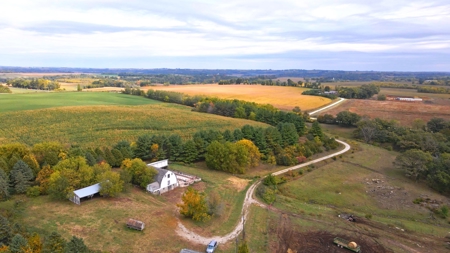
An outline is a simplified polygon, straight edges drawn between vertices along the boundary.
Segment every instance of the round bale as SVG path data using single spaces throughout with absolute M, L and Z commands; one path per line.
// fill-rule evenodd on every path
M 355 242 L 350 242 L 348 245 L 349 248 L 354 249 L 358 246 L 357 245 Z

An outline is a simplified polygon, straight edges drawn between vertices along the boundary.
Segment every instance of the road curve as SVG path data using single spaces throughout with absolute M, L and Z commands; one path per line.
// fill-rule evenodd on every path
M 220 244 L 225 243 L 235 238 L 240 234 L 247 219 L 248 209 L 251 204 L 255 204 L 264 207 L 265 205 L 259 202 L 253 198 L 254 191 L 261 181 L 260 180 L 249 187 L 246 193 L 241 213 L 241 217 L 238 224 L 236 226 L 233 231 L 223 236 L 205 237 L 199 235 L 192 231 L 188 229 L 178 220 L 178 226 L 176 232 L 179 236 L 185 239 L 194 243 L 206 245 L 212 240 L 217 240 Z M 301 164 L 291 167 L 272 173 L 272 175 L 278 175 L 310 165 L 330 158 L 347 152 L 351 148 L 349 144 L 339 140 L 335 140 L 344 145 L 344 149 L 335 153 L 316 159 L 306 163 Z
M 339 100 L 329 105 L 314 111 L 310 112 L 309 114 L 310 116 L 324 110 L 336 105 L 344 101 L 346 99 L 342 98 L 339 98 Z

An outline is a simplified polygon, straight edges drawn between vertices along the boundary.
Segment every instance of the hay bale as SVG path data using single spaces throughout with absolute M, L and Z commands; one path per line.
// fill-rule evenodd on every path
M 348 245 L 349 248 L 353 249 L 357 248 L 357 244 L 354 242 L 350 242 Z

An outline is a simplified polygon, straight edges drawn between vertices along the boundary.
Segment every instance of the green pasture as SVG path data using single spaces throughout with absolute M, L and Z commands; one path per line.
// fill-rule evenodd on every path
M 8 94 L 0 96 L 0 113 L 6 112 L 17 111 L 41 109 L 68 106 L 106 105 L 134 105 L 157 104 L 162 103 L 156 101 L 137 96 L 126 95 L 126 94 L 102 92 L 35 92 L 37 93 L 15 94 Z

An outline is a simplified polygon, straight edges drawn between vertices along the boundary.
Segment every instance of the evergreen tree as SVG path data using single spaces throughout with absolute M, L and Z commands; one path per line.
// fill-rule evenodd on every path
M 12 253 L 24 253 L 29 252 L 29 246 L 27 241 L 22 235 L 18 234 L 16 234 L 12 239 L 10 244 L 9 245 L 9 251 Z
M 241 130 L 242 129 L 235 129 L 233 133 L 234 137 L 234 140 L 237 141 L 238 141 L 244 138 L 244 136 Z
M 142 135 L 144 136 L 139 136 L 136 142 L 136 146 L 134 152 L 135 156 L 138 158 L 146 160 L 151 158 L 150 149 L 150 148 L 153 143 L 152 144 L 152 139 L 150 135 Z
M 116 163 L 116 161 L 110 149 L 108 148 L 104 148 L 104 150 L 103 150 L 105 155 L 104 157 L 106 161 L 109 165 L 114 166 Z
M 85 157 L 86 160 L 89 166 L 94 166 L 96 164 L 96 160 L 93 155 L 89 152 L 86 152 Z
M 180 158 L 183 151 L 182 146 L 183 148 L 183 142 L 181 138 L 178 134 L 173 134 L 169 136 L 168 140 L 167 151 L 168 159 L 172 160 L 173 161 L 178 161 Z
M 295 127 L 294 124 L 290 123 L 280 123 L 276 126 L 278 130 L 281 135 L 282 141 L 282 146 L 285 147 L 298 143 L 299 136 Z
M 7 218 L 1 215 L 0 216 L 0 244 L 8 244 L 9 240 L 10 240 L 12 235 L 11 231 L 11 227 L 9 222 Z
M 65 249 L 65 245 L 66 243 L 64 239 L 56 232 L 52 232 L 48 239 L 45 241 L 44 246 L 43 253 L 63 253 Z
M 243 138 L 249 140 L 253 140 L 254 130 L 253 126 L 248 125 L 244 125 L 246 126 L 243 126 L 241 132 L 242 130 Z
M 34 177 L 33 173 L 31 169 L 24 161 L 20 160 L 13 166 L 12 172 L 11 170 L 10 175 L 10 177 L 11 187 L 15 189 L 17 193 L 25 193 L 27 189 L 29 186 L 30 182 Z
M 195 142 L 191 140 L 187 140 L 183 145 L 181 157 L 181 161 L 187 164 L 190 164 L 197 160 L 199 155 L 198 152 Z
M 8 181 L 2 177 L 0 175 L 0 201 L 4 201 L 8 199 L 10 194 L 9 192 L 9 188 Z M 0 171 L 2 171 L 1 168 Z
M 75 236 L 73 236 L 71 240 L 67 243 L 64 252 L 67 253 L 88 253 L 89 251 L 82 238 L 79 238 Z
M 121 164 L 121 163 L 124 159 L 122 153 L 117 149 L 112 149 L 111 152 L 114 158 L 115 162 L 115 164 L 111 166 L 115 167 L 119 167 Z
M 131 144 L 127 141 L 125 140 L 121 140 L 123 141 L 119 141 L 114 147 L 114 149 L 120 150 L 124 159 L 130 159 L 134 157 L 132 147 L 131 149 Z
M 323 133 L 318 121 L 314 121 L 310 130 L 309 129 L 309 133 L 313 135 L 314 137 L 319 136 L 317 137 L 321 138 L 323 137 Z
M 235 140 L 233 133 L 229 130 L 228 129 L 224 131 L 223 136 L 225 140 L 225 141 L 234 142 Z

